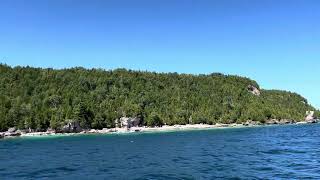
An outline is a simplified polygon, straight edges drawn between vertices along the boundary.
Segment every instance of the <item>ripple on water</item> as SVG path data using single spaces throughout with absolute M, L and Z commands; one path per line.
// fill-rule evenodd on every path
M 232 129 L 161 133 L 144 133 L 137 135 L 87 136 L 71 136 L 60 138 L 44 138 L 40 139 L 20 138 L 0 141 L 0 179 L 82 179 L 87 177 L 91 179 L 210 179 L 320 179 L 320 135 L 316 135 L 320 130 L 320 124 L 304 126 L 281 126 L 257 128 Z
M 58 174 L 62 174 L 74 172 L 80 170 L 78 169 L 72 168 L 64 166 L 60 167 L 52 168 L 44 168 L 34 171 L 24 172 L 20 172 L 13 174 L 7 174 L 15 178 L 22 178 L 26 177 L 31 178 L 52 178 L 57 177 Z
M 135 180 L 139 180 L 143 179 L 150 180 L 196 180 L 196 178 L 190 175 L 178 174 L 165 174 L 153 173 L 149 173 L 147 174 L 137 178 L 135 178 Z

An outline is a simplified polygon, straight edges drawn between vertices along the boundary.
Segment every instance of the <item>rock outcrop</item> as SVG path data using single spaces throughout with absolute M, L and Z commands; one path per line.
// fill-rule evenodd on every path
M 116 120 L 116 123 L 117 127 L 124 128 L 128 128 L 128 129 L 132 127 L 138 127 L 141 123 L 141 119 L 136 117 L 135 118 L 127 117 L 123 117 L 118 120 Z
M 14 133 L 16 130 L 16 128 L 14 127 L 10 128 L 9 128 L 7 132 L 10 133 Z
M 281 125 L 286 124 L 292 124 L 296 122 L 295 120 L 287 119 L 279 119 L 281 120 L 275 119 L 268 119 L 270 120 L 266 120 L 265 124 L 270 125 L 277 124 Z
M 73 120 L 68 120 L 65 125 L 61 128 L 61 132 L 64 133 L 78 133 L 82 131 L 84 129 L 79 125 L 81 124 L 77 121 Z
M 257 96 L 260 96 L 261 92 L 260 91 L 257 87 L 250 85 L 248 87 L 248 91 Z
M 269 125 L 278 124 L 279 120 L 275 119 L 269 119 L 267 120 L 266 120 L 265 124 Z
M 19 136 L 21 135 L 21 131 L 16 129 L 15 127 L 11 127 L 13 128 L 9 128 L 8 131 L 7 131 L 3 133 L 2 132 L 2 136 L 1 134 L 0 136 L 4 137 L 8 137 Z
M 295 121 L 290 119 L 283 119 L 279 120 L 279 123 L 277 124 L 291 124 L 295 123 Z
M 306 115 L 305 121 L 308 123 L 316 123 L 317 121 L 314 116 L 314 111 L 308 111 L 307 110 Z
M 255 121 L 249 120 L 244 123 L 242 124 L 245 126 L 255 126 L 262 125 L 262 123 L 258 121 Z

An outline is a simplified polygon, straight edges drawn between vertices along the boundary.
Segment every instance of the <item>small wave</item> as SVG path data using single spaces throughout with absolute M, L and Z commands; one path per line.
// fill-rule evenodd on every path
M 68 167 L 62 166 L 63 167 L 51 168 L 41 169 L 37 171 L 30 172 L 29 175 L 31 175 L 33 177 L 47 177 L 52 175 L 53 174 L 64 172 L 73 172 L 79 170 L 77 169 L 76 169 Z
M 275 169 L 271 167 L 259 167 L 254 169 L 257 169 L 255 170 L 262 171 L 272 171 Z
M 303 154 L 307 152 L 305 151 L 290 149 L 270 149 L 272 150 L 265 151 L 261 151 L 261 153 L 268 154 L 277 155 L 284 154 L 288 153 L 286 154 Z
M 195 180 L 196 178 L 190 175 L 173 174 L 163 174 L 149 173 L 151 174 L 147 174 L 141 177 L 135 178 L 134 180 L 146 179 L 147 180 Z
M 263 151 L 260 153 L 275 155 L 284 153 L 283 152 L 283 150 L 279 149 L 272 149 L 267 151 Z

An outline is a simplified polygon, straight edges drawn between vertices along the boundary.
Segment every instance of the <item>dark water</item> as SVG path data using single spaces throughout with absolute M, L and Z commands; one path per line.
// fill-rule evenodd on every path
M 0 179 L 220 179 L 320 179 L 320 125 L 291 125 L 285 126 L 231 129 L 159 133 L 120 135 L 95 135 L 47 138 L 19 138 L 0 141 Z

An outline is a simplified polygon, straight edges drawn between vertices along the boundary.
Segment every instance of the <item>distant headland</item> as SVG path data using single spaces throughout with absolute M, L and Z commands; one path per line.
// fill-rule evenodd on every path
M 319 111 L 309 104 L 307 100 L 298 94 L 290 92 L 277 90 L 265 90 L 260 88 L 256 81 L 243 77 L 216 73 L 205 75 L 196 75 L 186 74 L 145 72 L 122 69 L 111 70 L 75 68 L 58 70 L 27 67 L 12 67 L 5 65 L 0 65 L 0 133 L 0 137 L 9 136 L 18 136 L 22 134 L 79 133 L 102 133 L 119 131 L 134 131 L 153 130 L 157 127 L 164 127 L 161 129 L 177 129 L 247 126 L 269 124 L 285 124 L 306 122 L 311 123 L 316 122 L 320 115 Z

